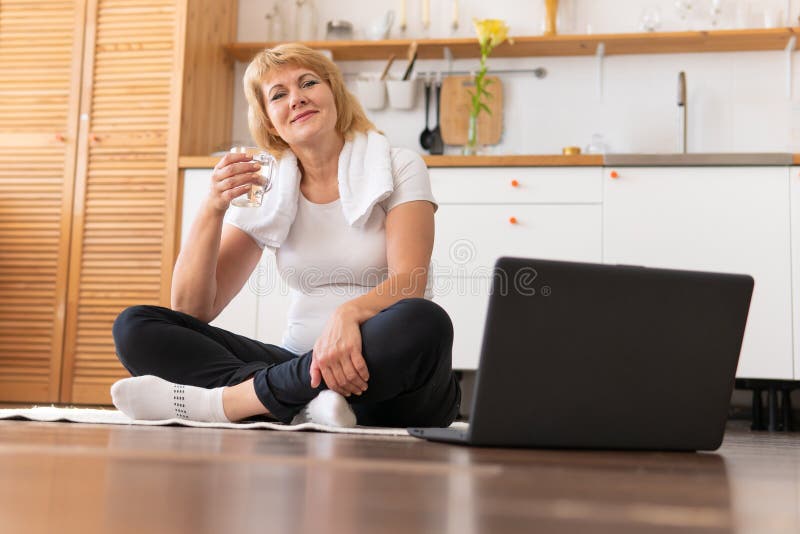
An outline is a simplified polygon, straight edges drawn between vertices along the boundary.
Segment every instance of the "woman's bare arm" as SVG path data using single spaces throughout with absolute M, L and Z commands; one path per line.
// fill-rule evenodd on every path
M 171 305 L 173 309 L 192 315 L 206 322 L 213 320 L 238 292 L 257 264 L 261 256 L 261 250 L 252 238 L 240 229 L 230 225 L 223 226 L 224 215 L 232 199 L 245 191 L 254 180 L 256 170 L 246 154 L 226 154 L 217 165 L 212 175 L 209 193 L 191 227 L 186 241 L 179 254 L 173 272 L 171 291 Z

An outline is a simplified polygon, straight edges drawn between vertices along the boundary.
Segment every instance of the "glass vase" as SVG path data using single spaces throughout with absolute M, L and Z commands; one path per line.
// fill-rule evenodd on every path
M 467 141 L 463 148 L 462 154 L 467 156 L 472 155 L 478 155 L 478 119 L 477 115 L 470 114 L 469 119 Z

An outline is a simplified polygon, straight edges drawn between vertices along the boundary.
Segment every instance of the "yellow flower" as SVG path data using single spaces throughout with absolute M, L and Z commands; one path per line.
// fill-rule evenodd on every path
M 477 33 L 480 46 L 483 48 L 487 45 L 491 48 L 496 47 L 507 39 L 509 29 L 503 20 L 495 19 L 481 19 L 483 20 L 472 19 Z
M 468 141 L 465 147 L 465 153 L 474 154 L 477 143 L 477 118 L 481 111 L 486 111 L 489 115 L 491 112 L 485 101 L 492 95 L 485 88 L 492 82 L 485 77 L 488 71 L 487 60 L 493 49 L 504 42 L 508 37 L 508 27 L 503 20 L 496 19 L 473 19 L 473 23 L 477 33 L 481 54 L 479 71 L 475 74 L 475 90 L 470 92 L 471 99 L 470 114 L 470 128 L 468 134 Z M 509 42 L 514 43 L 509 37 Z

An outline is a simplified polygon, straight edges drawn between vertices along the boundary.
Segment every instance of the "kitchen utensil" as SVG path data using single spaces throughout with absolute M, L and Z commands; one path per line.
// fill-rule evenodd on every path
M 389 58 L 385 67 L 380 76 L 380 80 L 383 81 L 385 80 L 388 74 L 389 70 L 395 59 L 395 55 L 391 54 Z
M 444 151 L 444 144 L 441 133 L 439 116 L 441 111 L 441 80 L 439 77 L 435 83 L 436 105 L 436 125 L 433 130 L 431 136 L 430 155 L 441 155 Z
M 329 20 L 326 25 L 326 39 L 331 40 L 353 40 L 353 25 L 349 21 L 343 20 Z
M 431 81 L 426 78 L 424 82 L 425 98 L 425 128 L 420 136 L 420 144 L 424 150 L 428 150 L 431 148 L 432 142 L 433 131 L 429 129 L 429 125 L 428 121 L 429 117 L 429 108 L 431 92 Z
M 407 17 L 406 4 L 406 0 L 400 0 L 400 13 L 399 28 L 401 32 L 405 32 L 407 28 Z
M 456 36 L 461 25 L 459 17 L 459 0 L 437 0 L 433 6 L 434 11 L 431 24 L 432 32 L 436 32 L 436 37 L 451 37 Z
M 401 80 L 407 80 L 410 78 L 413 67 L 416 60 L 417 56 L 418 43 L 415 41 L 410 44 L 408 52 L 408 64 L 403 76 Z
M 470 91 L 474 91 L 474 78 L 470 76 L 449 76 L 444 78 L 442 85 L 441 96 L 442 106 L 440 114 L 440 129 L 443 140 L 446 145 L 464 145 L 467 141 L 468 126 L 471 101 Z M 503 95 L 502 84 L 499 78 L 494 76 L 486 76 L 492 80 L 487 89 L 493 96 L 484 101 L 492 113 L 481 112 L 478 117 L 478 142 L 482 145 L 491 145 L 499 143 L 502 131 L 503 117 Z
M 546 36 L 552 36 L 557 34 L 558 8 L 559 0 L 545 0 L 545 7 L 546 11 L 545 16 L 545 26 L 543 34 Z

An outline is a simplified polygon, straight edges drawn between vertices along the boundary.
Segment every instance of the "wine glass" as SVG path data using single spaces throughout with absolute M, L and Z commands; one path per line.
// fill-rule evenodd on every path
M 693 5 L 693 0 L 676 0 L 674 4 L 679 18 L 681 22 L 685 24 L 687 32 L 690 28 Z
M 657 7 L 648 7 L 643 10 L 641 18 L 641 30 L 647 32 L 654 32 L 660 27 L 661 19 L 660 9 Z
M 716 28 L 719 24 L 722 13 L 723 0 L 711 0 L 709 12 L 711 20 L 711 24 L 712 28 Z

